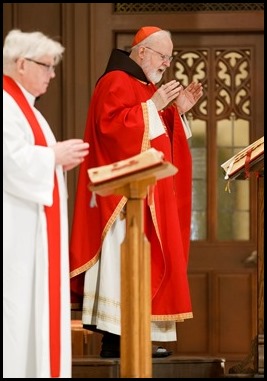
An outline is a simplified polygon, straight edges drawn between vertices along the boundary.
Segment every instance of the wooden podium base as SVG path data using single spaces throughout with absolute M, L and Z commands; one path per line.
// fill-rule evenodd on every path
M 126 209 L 126 236 L 121 248 L 121 345 L 120 378 L 152 378 L 152 356 L 151 333 L 151 284 L 150 245 L 145 236 L 143 230 L 143 214 L 144 198 L 149 194 L 149 187 L 154 186 L 157 180 L 166 177 L 173 175 L 177 172 L 177 168 L 168 162 L 164 162 L 156 168 L 147 168 L 137 173 L 130 174 L 89 187 L 91 191 L 103 196 L 114 194 L 123 196 L 127 198 Z

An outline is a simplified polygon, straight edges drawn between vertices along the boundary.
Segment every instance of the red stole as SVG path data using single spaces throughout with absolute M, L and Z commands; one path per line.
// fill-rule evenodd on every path
M 60 373 L 60 300 L 60 286 L 61 282 L 60 275 L 60 204 L 57 178 L 55 173 L 54 181 L 53 200 L 53 205 L 50 207 L 44 206 L 47 223 L 48 249 L 49 275 L 49 314 L 50 336 L 50 367 L 51 377 L 59 377 Z M 47 146 L 46 140 L 38 121 L 22 91 L 13 79 L 7 76 L 3 76 L 3 89 L 11 95 L 20 107 L 28 121 L 32 129 L 34 136 L 36 145 Z

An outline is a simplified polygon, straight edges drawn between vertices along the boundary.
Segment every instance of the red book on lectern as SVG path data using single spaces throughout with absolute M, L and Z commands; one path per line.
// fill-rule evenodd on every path
M 249 177 L 249 173 L 254 171 L 258 169 L 257 166 L 264 158 L 264 136 L 263 136 L 239 152 L 221 165 L 225 173 L 225 180 L 231 179 L 235 179 L 239 177 L 244 178 Z
M 143 171 L 147 169 L 157 168 L 158 167 L 165 163 L 163 153 L 153 148 L 151 148 L 137 155 L 131 157 L 127 159 L 116 162 L 108 165 L 92 168 L 88 170 L 88 174 L 90 181 L 91 185 L 96 185 L 116 180 L 122 177 Z

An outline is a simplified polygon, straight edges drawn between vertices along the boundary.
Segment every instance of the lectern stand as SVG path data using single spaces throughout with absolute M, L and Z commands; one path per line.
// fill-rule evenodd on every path
M 105 196 L 113 194 L 122 195 L 128 198 L 126 206 L 126 236 L 121 248 L 121 355 L 120 378 L 152 378 L 152 351 L 151 336 L 150 332 L 151 328 L 151 301 L 150 246 L 143 232 L 143 200 L 146 196 L 149 190 L 159 179 L 173 175 L 178 171 L 171 163 L 165 162 L 156 168 L 147 169 L 131 175 L 127 175 L 117 179 L 90 187 L 90 190 L 102 196 Z
M 264 175 L 263 170 L 261 174 L 257 180 L 257 197 L 258 229 L 258 235 L 257 250 L 258 254 L 257 275 L 257 279 L 258 283 L 257 287 L 258 295 L 258 299 L 257 339 L 257 353 L 255 367 L 258 375 L 264 375 Z
M 247 176 L 256 176 L 257 180 L 257 335 L 252 344 L 252 355 L 254 358 L 254 378 L 264 378 L 264 158 L 262 154 L 261 157 L 253 164 L 249 165 L 249 170 L 243 167 L 231 177 L 229 178 L 242 180 L 247 178 Z M 229 370 L 230 373 L 244 373 L 244 368 L 251 359 L 249 355 L 248 358 L 238 365 Z

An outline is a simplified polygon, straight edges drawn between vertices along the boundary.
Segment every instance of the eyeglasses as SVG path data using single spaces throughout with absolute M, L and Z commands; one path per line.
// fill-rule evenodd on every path
M 169 61 L 170 63 L 173 59 L 173 56 L 164 55 L 161 53 L 149 47 L 145 47 L 145 48 L 150 50 L 156 53 L 160 56 L 162 61 L 164 62 Z
M 44 67 L 45 69 L 46 67 L 47 72 L 50 73 L 54 72 L 55 70 L 55 66 L 53 65 L 49 65 L 45 63 L 40 62 L 33 59 L 28 58 L 24 58 L 28 61 L 32 62 L 36 64 Z

